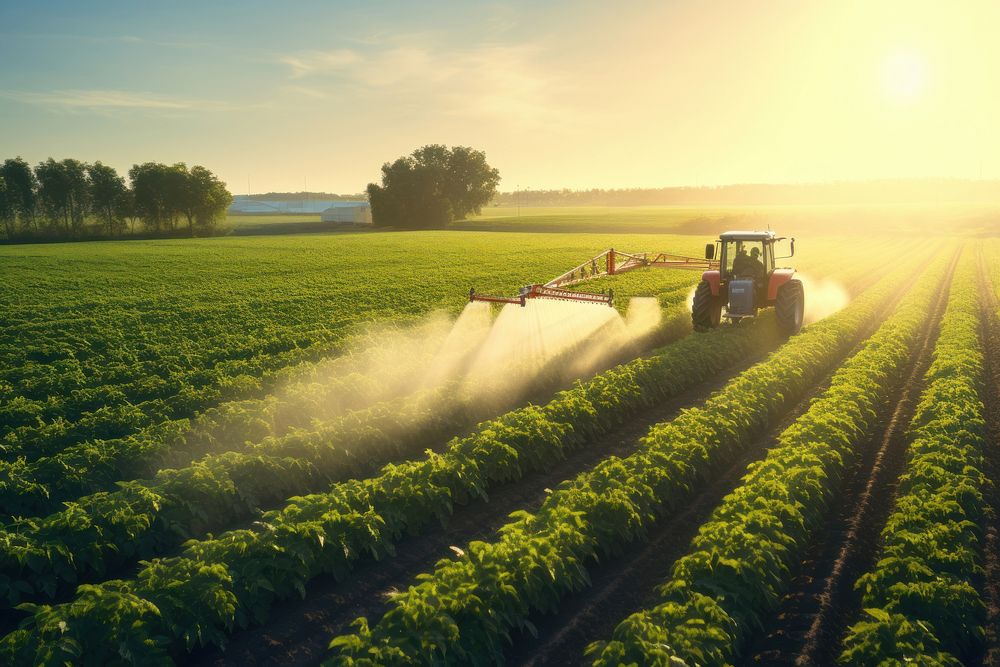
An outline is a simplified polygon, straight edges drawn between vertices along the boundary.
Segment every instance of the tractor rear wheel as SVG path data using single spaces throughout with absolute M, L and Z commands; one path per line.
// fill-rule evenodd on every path
M 702 281 L 696 289 L 692 307 L 692 321 L 695 331 L 703 332 L 718 327 L 721 320 L 721 311 L 722 307 L 721 298 L 712 294 L 711 287 L 707 281 Z
M 803 323 L 804 307 L 804 293 L 801 281 L 792 279 L 779 288 L 775 304 L 776 319 L 780 329 L 787 335 L 795 334 L 800 330 Z

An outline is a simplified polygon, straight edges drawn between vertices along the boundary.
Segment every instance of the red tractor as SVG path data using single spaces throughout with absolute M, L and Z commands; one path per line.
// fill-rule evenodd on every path
M 718 326 L 723 317 L 735 322 L 756 316 L 758 309 L 774 306 L 777 324 L 787 334 L 797 333 L 803 324 L 804 296 L 802 282 L 794 278 L 794 268 L 776 268 L 774 250 L 776 243 L 785 239 L 770 231 L 733 231 L 723 233 L 715 243 L 706 245 L 705 258 L 712 261 L 718 256 L 718 267 L 704 272 L 702 280 L 696 289 L 692 310 L 692 319 L 695 330 L 706 331 Z M 794 255 L 794 238 L 791 238 L 789 255 L 777 259 L 784 259 Z
M 533 284 L 522 287 L 516 296 L 491 296 L 469 289 L 469 300 L 525 306 L 530 299 L 552 299 L 613 306 L 613 292 L 595 293 L 566 289 L 571 286 L 605 276 L 611 276 L 643 268 L 672 268 L 704 271 L 702 280 L 696 289 L 692 312 L 694 328 L 699 331 L 706 331 L 719 325 L 723 317 L 735 322 L 755 316 L 760 308 L 774 306 L 779 326 L 789 334 L 797 332 L 802 326 L 804 305 L 802 283 L 794 278 L 794 268 L 775 268 L 774 244 L 785 239 L 769 231 L 738 232 L 724 232 L 714 244 L 706 244 L 705 259 L 667 253 L 628 253 L 609 249 L 544 284 Z M 794 254 L 794 239 L 790 239 L 791 247 L 789 258 Z

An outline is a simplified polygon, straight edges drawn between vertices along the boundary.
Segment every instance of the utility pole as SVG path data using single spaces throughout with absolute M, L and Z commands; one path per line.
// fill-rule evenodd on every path
M 520 218 L 520 193 L 519 184 L 516 184 L 516 199 L 517 217 Z

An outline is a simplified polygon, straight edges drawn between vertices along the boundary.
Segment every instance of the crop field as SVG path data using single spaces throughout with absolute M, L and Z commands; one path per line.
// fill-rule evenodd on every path
M 779 229 L 787 235 L 811 235 L 827 233 L 832 229 L 842 234 L 888 237 L 914 233 L 937 236 L 956 233 L 991 236 L 1000 235 L 995 206 L 942 203 L 935 205 L 817 205 L 645 206 L 513 207 L 509 206 L 484 208 L 480 215 L 454 224 L 459 229 L 501 231 L 640 233 L 669 233 L 711 235 L 722 229 Z
M 629 210 L 621 233 L 602 233 L 604 210 L 493 212 L 446 231 L 340 233 L 0 246 L 0 664 L 655 665 L 1000 664 L 1000 283 L 1000 239 L 921 235 L 799 235 L 793 260 L 806 291 L 805 325 L 797 335 L 781 335 L 771 308 L 749 321 L 692 333 L 690 303 L 701 272 L 647 268 L 585 282 L 573 289 L 615 292 L 614 307 L 536 300 L 524 306 L 468 303 L 469 289 L 502 296 L 551 278 L 606 249 L 700 254 L 719 229 L 751 219 L 723 209 L 676 212 Z M 685 234 L 648 233 L 668 219 Z M 588 215 L 587 233 L 564 233 Z M 689 221 L 715 229 L 701 236 Z

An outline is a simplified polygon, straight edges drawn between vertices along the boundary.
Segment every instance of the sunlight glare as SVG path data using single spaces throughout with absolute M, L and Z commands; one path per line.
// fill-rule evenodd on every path
M 884 89 L 887 95 L 895 100 L 909 102 L 919 97 L 925 87 L 925 63 L 923 58 L 918 54 L 911 51 L 897 51 L 889 56 L 883 64 L 882 76 Z

